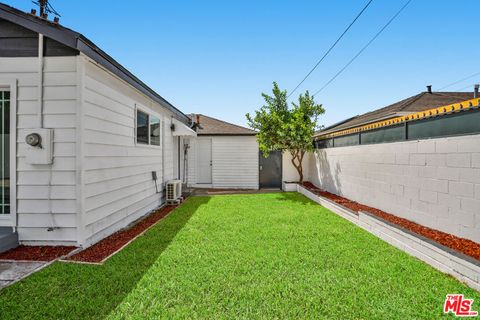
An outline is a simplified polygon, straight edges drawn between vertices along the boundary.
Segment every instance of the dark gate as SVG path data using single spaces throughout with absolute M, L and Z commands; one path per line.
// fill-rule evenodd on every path
M 282 151 L 272 151 L 266 159 L 263 155 L 260 151 L 259 168 L 259 178 L 260 188 L 281 188 L 282 184 Z

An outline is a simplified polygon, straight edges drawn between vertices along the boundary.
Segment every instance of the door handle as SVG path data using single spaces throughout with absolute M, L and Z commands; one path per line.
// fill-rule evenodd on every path
M 260 171 L 264 170 L 263 169 L 263 166 L 260 166 Z

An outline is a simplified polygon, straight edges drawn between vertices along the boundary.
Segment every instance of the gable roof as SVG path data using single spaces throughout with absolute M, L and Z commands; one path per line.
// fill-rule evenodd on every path
M 423 111 L 442 106 L 461 102 L 474 98 L 473 92 L 422 92 L 422 93 L 415 95 L 385 107 L 353 117 L 328 127 L 316 133 L 316 136 L 327 134 L 346 129 L 352 128 L 374 122 L 408 114 L 410 113 Z
M 214 118 L 200 114 L 196 114 L 199 118 L 199 122 L 200 126 L 197 130 L 197 135 L 216 135 L 239 136 L 253 136 L 257 134 L 254 130 L 237 125 L 230 123 Z
M 3 3 L 0 3 L 0 18 L 19 25 L 23 27 L 41 34 L 66 46 L 81 52 L 144 94 L 161 105 L 173 112 L 180 121 L 187 123 L 188 117 L 182 112 L 140 80 L 114 59 L 98 47 L 91 41 L 81 34 L 77 32 L 47 20 L 21 11 Z

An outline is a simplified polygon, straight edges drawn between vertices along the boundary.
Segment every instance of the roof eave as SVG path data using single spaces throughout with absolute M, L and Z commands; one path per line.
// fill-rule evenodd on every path
M 130 72 L 102 50 L 97 47 L 89 40 L 81 35 L 77 42 L 77 49 L 84 54 L 98 63 L 117 76 L 124 80 L 129 84 L 153 100 L 159 103 L 171 111 L 177 116 L 179 120 L 187 124 L 189 123 L 189 117 L 145 84 Z
M 32 30 L 63 44 L 68 47 L 80 51 L 129 84 L 153 100 L 160 104 L 174 113 L 179 120 L 187 124 L 189 120 L 188 116 L 178 109 L 131 73 L 114 59 L 99 48 L 91 41 L 79 33 L 49 21 L 26 13 L 4 4 L 0 3 L 0 18 L 4 19 L 28 29 Z
M 258 134 L 256 133 L 198 133 L 197 131 L 197 136 L 255 136 Z

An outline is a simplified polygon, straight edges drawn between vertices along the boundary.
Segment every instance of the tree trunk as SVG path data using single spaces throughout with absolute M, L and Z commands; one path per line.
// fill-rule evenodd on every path
M 302 183 L 303 183 L 303 177 L 304 179 L 303 173 L 303 169 L 302 165 L 303 159 L 305 152 L 300 150 L 295 150 L 290 152 L 292 157 L 291 162 L 292 164 L 296 169 L 299 175 L 299 182 Z

